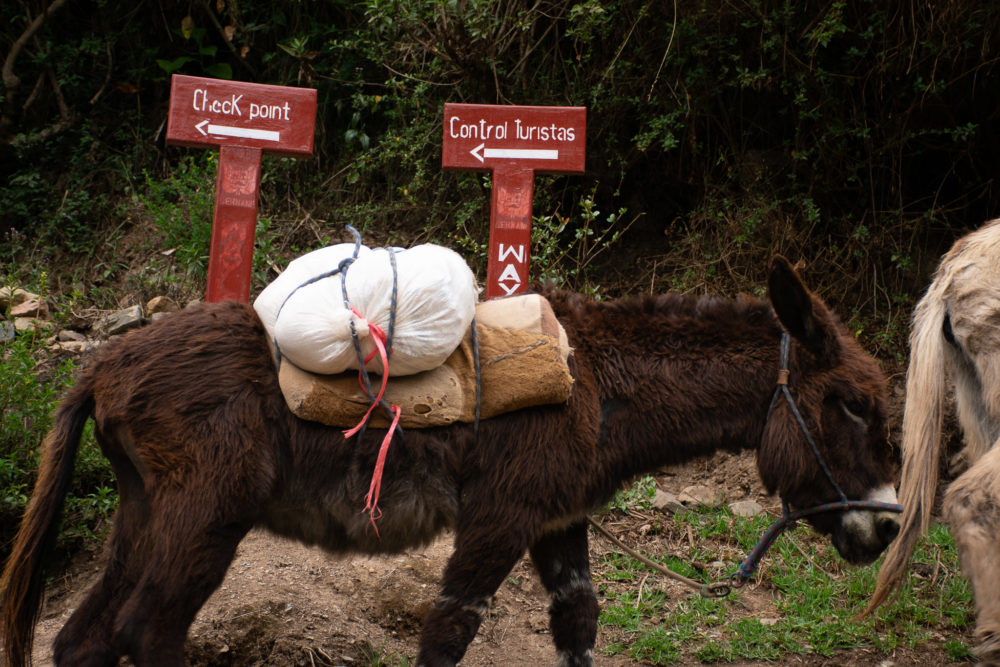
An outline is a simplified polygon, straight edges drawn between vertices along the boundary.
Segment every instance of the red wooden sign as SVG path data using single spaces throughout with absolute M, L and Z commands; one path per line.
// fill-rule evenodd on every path
M 167 144 L 196 147 L 219 147 L 220 152 L 210 253 L 206 302 L 233 299 L 248 302 L 259 189 L 261 156 L 263 152 L 292 157 L 312 155 L 316 108 L 316 90 L 312 89 L 256 84 L 173 74 L 166 137 Z
M 585 165 L 586 107 L 499 106 L 447 103 L 444 108 L 442 168 L 456 170 L 491 171 L 493 176 L 490 235 L 486 287 L 486 298 L 518 293 L 526 289 L 530 256 L 531 210 L 535 172 L 554 173 L 583 173 Z
M 292 157 L 310 156 L 313 152 L 314 130 L 318 91 L 314 89 L 268 85 L 179 75 L 172 75 L 166 140 L 171 144 L 196 147 L 230 145 L 260 149 L 264 152 Z

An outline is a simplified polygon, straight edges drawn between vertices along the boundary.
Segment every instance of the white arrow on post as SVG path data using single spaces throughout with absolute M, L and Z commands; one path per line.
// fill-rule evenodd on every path
M 277 131 L 272 131 L 211 124 L 209 120 L 205 120 L 195 126 L 198 131 L 204 135 L 212 135 L 256 139 L 276 142 L 280 141 L 280 133 Z
M 552 149 L 515 149 L 485 148 L 485 144 L 480 144 L 469 152 L 481 162 L 488 158 L 527 159 L 554 160 L 558 160 L 558 150 Z

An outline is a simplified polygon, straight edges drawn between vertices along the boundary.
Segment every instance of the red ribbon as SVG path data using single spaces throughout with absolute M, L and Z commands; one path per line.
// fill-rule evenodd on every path
M 382 474 L 389 446 L 401 415 L 401 408 L 397 405 L 391 405 L 390 409 L 394 415 L 392 422 L 381 444 L 368 493 L 365 498 L 366 504 L 363 510 L 369 513 L 372 525 L 378 536 L 378 530 L 375 524 L 382 514 L 378 507 L 378 499 L 380 492 Z M 368 322 L 369 329 L 376 348 L 364 360 L 365 366 L 377 353 L 382 363 L 382 378 L 381 385 L 377 394 L 372 400 L 368 409 L 357 425 L 351 429 L 343 431 L 345 438 L 350 438 L 361 430 L 367 421 L 373 409 L 381 402 L 387 385 L 389 364 L 388 359 L 389 353 L 386 348 L 386 336 L 384 331 L 374 323 Z M 359 384 L 367 392 L 362 380 L 364 368 L 359 370 Z M 357 310 L 352 307 L 351 311 L 360 319 L 365 320 Z

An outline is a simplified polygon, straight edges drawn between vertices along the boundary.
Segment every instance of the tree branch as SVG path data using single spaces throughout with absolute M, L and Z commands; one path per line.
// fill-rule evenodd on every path
M 67 0 L 53 0 L 46 10 L 32 21 L 25 30 L 11 46 L 2 68 L 2 79 L 10 97 L 21 82 L 13 70 L 14 64 L 21 51 L 27 43 L 41 27 L 48 18 L 66 4 Z

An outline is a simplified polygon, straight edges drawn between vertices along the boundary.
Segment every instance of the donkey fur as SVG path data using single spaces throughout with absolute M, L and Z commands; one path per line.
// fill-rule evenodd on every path
M 62 629 L 53 645 L 56 665 L 115 665 L 126 654 L 137 667 L 183 665 L 186 631 L 199 608 L 221 582 L 241 540 L 254 525 L 340 554 L 395 552 L 426 543 L 447 527 L 454 531 L 455 548 L 444 573 L 440 595 L 424 620 L 416 663 L 433 667 L 456 665 L 476 633 L 490 598 L 527 549 L 550 596 L 550 628 L 560 664 L 591 666 L 599 606 L 590 581 L 586 516 L 635 475 L 718 450 L 756 449 L 763 483 L 794 506 L 804 507 L 836 499 L 786 404 L 768 410 L 778 372 L 779 341 L 784 327 L 793 335 L 790 382 L 801 411 L 837 481 L 850 498 L 865 498 L 890 485 L 894 474 L 886 431 L 886 380 L 878 367 L 821 301 L 807 290 L 786 260 L 777 258 L 770 273 L 770 302 L 667 294 L 599 303 L 565 291 L 547 294 L 576 351 L 570 359 L 575 385 L 568 403 L 527 408 L 483 421 L 477 438 L 470 424 L 408 431 L 392 443 L 385 466 L 377 530 L 361 510 L 384 430 L 346 440 L 338 429 L 298 419 L 289 411 L 279 389 L 263 325 L 250 307 L 234 302 L 194 306 L 100 348 L 61 404 L 44 448 L 39 479 L 3 575 L 0 623 L 6 664 L 21 667 L 28 660 L 45 579 L 43 561 L 54 536 L 83 426 L 92 415 L 99 444 L 115 469 L 121 500 L 108 544 L 104 574 Z M 894 519 L 851 520 L 841 511 L 813 519 L 847 559 L 859 563 L 874 560 L 894 533 Z

